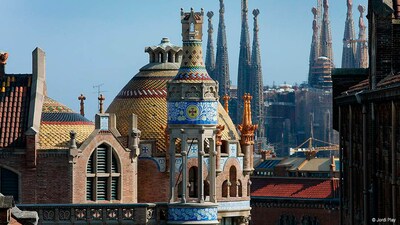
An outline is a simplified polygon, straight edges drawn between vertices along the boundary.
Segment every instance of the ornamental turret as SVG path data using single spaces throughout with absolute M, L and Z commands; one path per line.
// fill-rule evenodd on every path
M 167 119 L 169 135 L 170 189 L 170 194 L 168 216 L 168 224 L 218 224 L 217 215 L 218 211 L 216 201 L 216 137 L 218 118 L 218 84 L 209 75 L 203 62 L 202 47 L 202 29 L 204 12 L 195 12 L 192 8 L 190 12 L 181 11 L 183 50 L 182 63 L 175 78 L 167 84 Z M 206 219 L 201 221 L 196 217 L 188 217 L 182 216 L 184 210 L 194 214 L 201 214 L 205 209 L 209 214 Z M 197 158 L 197 167 L 189 167 L 188 161 L 192 158 Z M 208 156 L 208 165 L 204 166 L 204 160 Z M 203 175 L 208 171 L 208 179 Z
M 241 140 L 240 142 L 242 151 L 244 154 L 244 167 L 243 172 L 246 173 L 250 174 L 253 169 L 253 162 L 254 140 L 254 134 L 256 130 L 258 127 L 258 125 L 253 125 L 252 123 L 251 108 L 251 104 L 252 96 L 248 93 L 243 96 L 243 98 L 244 106 L 242 124 L 238 125 L 238 128 L 241 134 Z

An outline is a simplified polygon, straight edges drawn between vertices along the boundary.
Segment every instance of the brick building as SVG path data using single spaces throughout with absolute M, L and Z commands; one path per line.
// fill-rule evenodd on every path
M 290 158 L 277 158 L 263 159 L 255 168 L 254 174 L 251 178 L 252 182 L 251 190 L 252 224 L 280 225 L 293 224 L 307 224 L 330 225 L 339 224 L 339 164 L 338 159 L 330 158 Z
M 135 149 L 126 147 L 127 140 L 123 141 L 115 127 L 115 118 L 111 115 L 102 113 L 97 115 L 96 123 L 91 122 L 83 116 L 47 96 L 46 85 L 45 53 L 39 47 L 33 51 L 33 69 L 31 74 L 13 74 L 5 73 L 5 67 L 8 55 L 7 53 L 1 53 L 0 74 L 1 85 L 0 98 L 0 118 L 1 122 L 0 147 L 1 192 L 5 195 L 12 195 L 17 203 L 60 203 L 137 202 L 137 197 L 135 184 L 136 182 L 136 158 Z M 102 127 L 107 120 L 107 126 Z
M 400 194 L 400 160 L 399 121 L 400 59 L 400 28 L 399 24 L 400 14 L 400 1 L 380 1 L 370 0 L 368 4 L 369 42 L 369 68 L 365 70 L 361 69 L 355 70 L 335 70 L 333 78 L 334 83 L 335 111 L 334 117 L 335 127 L 340 133 L 340 144 L 342 168 L 341 173 L 342 182 L 341 187 L 341 224 L 373 224 L 373 218 L 385 219 L 387 223 L 398 223 L 399 214 L 400 204 L 399 198 Z

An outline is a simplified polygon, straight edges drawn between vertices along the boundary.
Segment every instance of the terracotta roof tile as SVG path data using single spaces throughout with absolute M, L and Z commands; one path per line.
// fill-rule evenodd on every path
M 389 75 L 380 81 L 377 85 L 378 88 L 382 88 L 400 84 L 400 74 L 396 74 L 398 75 Z
M 24 133 L 27 129 L 27 118 L 29 109 L 30 95 L 30 74 L 22 74 L 20 75 L 8 74 L 0 78 L 0 127 L 1 125 L 0 134 L 0 148 L 15 147 L 21 147 L 25 146 L 25 140 Z
M 283 198 L 306 199 L 325 199 L 338 198 L 339 185 L 338 180 L 332 179 L 322 179 L 300 178 L 253 178 L 252 181 L 251 192 L 251 196 L 258 197 L 268 197 Z

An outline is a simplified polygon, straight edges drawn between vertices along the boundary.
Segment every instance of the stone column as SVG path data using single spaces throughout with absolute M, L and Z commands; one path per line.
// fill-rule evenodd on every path
M 187 137 L 184 133 L 184 135 L 182 135 L 181 143 L 181 147 L 182 165 L 182 197 L 181 201 L 182 203 L 186 203 L 187 184 L 187 175 L 188 177 L 187 170 Z
M 210 187 L 210 201 L 214 203 L 218 202 L 217 201 L 216 194 L 216 164 L 215 162 L 217 157 L 217 151 L 215 151 L 215 143 L 214 138 L 209 138 L 210 145 L 210 149 L 209 153 L 210 157 L 209 167 L 210 167 L 209 171 L 210 171 L 209 177 Z
M 170 141 L 169 149 L 170 167 L 170 199 L 169 201 L 170 203 L 175 202 L 175 162 L 176 164 L 175 159 L 175 138 L 172 138 L 171 136 Z
M 204 186 L 203 167 L 203 159 L 205 154 L 204 147 L 204 136 L 205 135 L 201 134 L 198 139 L 198 201 L 199 203 L 203 203 L 204 201 Z

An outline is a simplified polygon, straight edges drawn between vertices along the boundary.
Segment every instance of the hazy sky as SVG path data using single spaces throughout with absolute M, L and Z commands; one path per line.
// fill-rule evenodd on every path
M 6 73 L 31 73 L 31 52 L 36 47 L 42 48 L 46 53 L 47 79 L 48 95 L 79 112 L 79 104 L 77 97 L 83 92 L 86 96 L 86 116 L 92 120 L 97 109 L 97 95 L 93 85 L 101 84 L 106 96 L 106 107 L 123 87 L 138 71 L 144 65 L 148 63 L 148 56 L 144 51 L 144 47 L 158 44 L 162 37 L 169 37 L 174 44 L 181 45 L 180 7 L 189 10 L 191 6 L 196 10 L 214 11 L 214 43 L 216 44 L 217 37 L 219 0 L 214 0 L 46 0 L 0 0 L 2 23 L 0 39 L 0 51 L 10 52 Z M 260 9 L 259 22 L 264 84 L 281 83 L 300 83 L 307 80 L 309 55 L 312 32 L 312 18 L 311 8 L 316 4 L 316 0 L 249 0 L 249 24 L 252 37 L 253 19 L 251 12 L 255 7 Z M 230 66 L 230 76 L 233 83 L 237 84 L 237 71 L 241 20 L 240 10 L 241 4 L 239 0 L 225 0 L 226 11 L 225 16 Z M 346 13 L 346 0 L 330 0 L 330 17 L 332 29 L 335 63 L 338 67 L 341 63 L 342 43 Z M 360 4 L 367 5 L 367 0 L 353 0 L 354 4 L 353 10 L 357 36 L 359 14 L 356 7 Z M 204 33 L 204 49 L 207 41 L 205 22 Z

